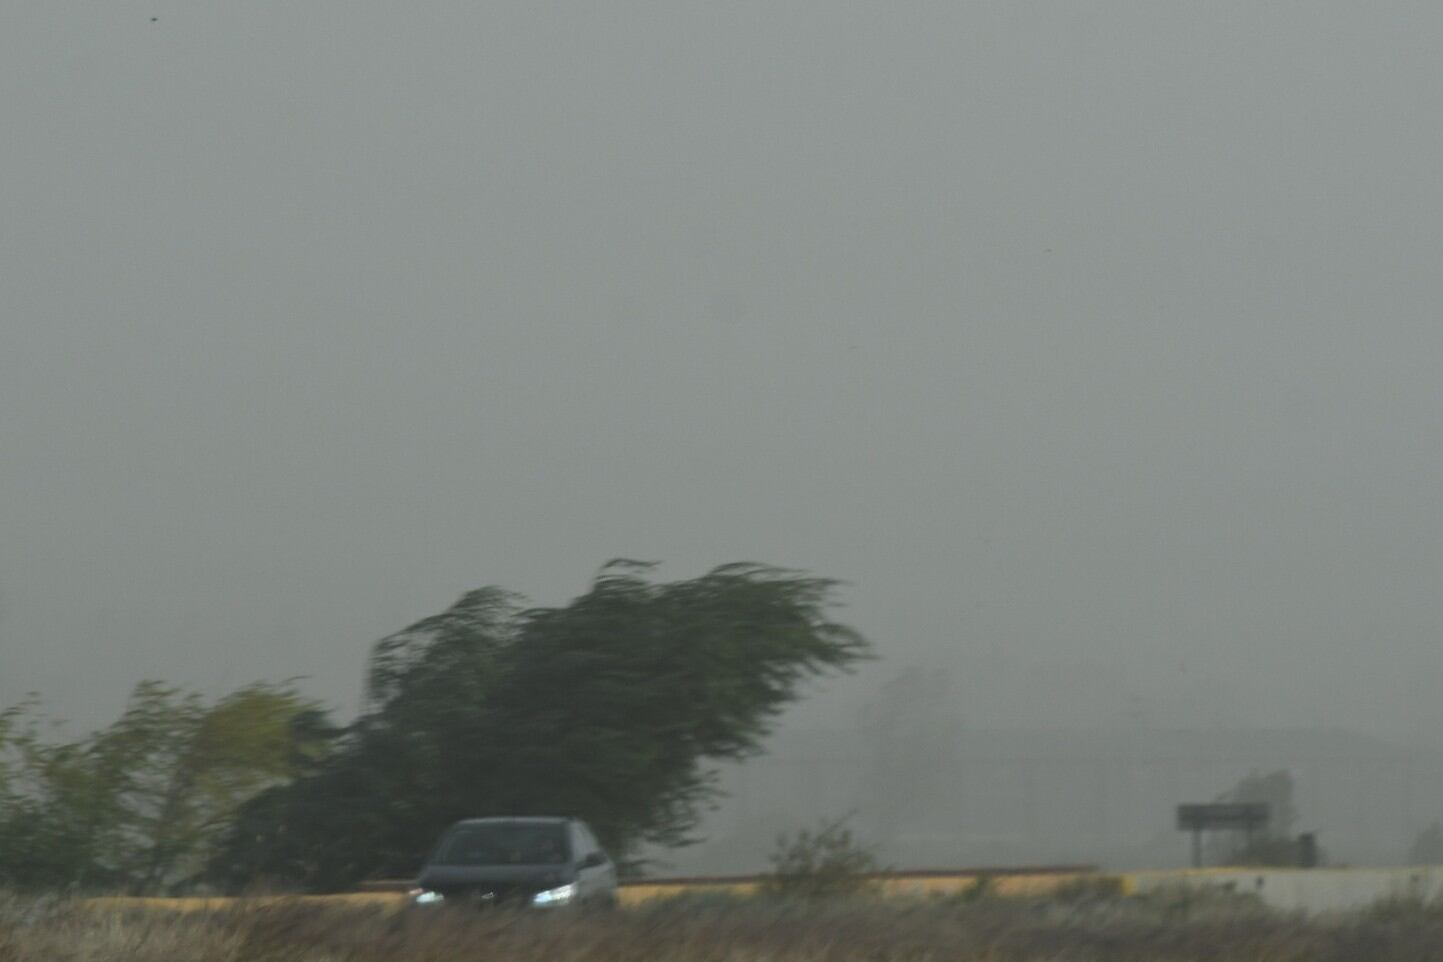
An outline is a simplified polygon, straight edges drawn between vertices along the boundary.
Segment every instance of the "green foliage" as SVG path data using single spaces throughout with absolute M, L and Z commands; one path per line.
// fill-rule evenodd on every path
M 381 640 L 374 647 L 366 681 L 367 711 L 343 735 L 334 753 L 300 769 L 294 782 L 262 793 L 241 809 L 208 873 L 209 879 L 231 890 L 254 885 L 335 889 L 372 874 L 406 876 L 435 839 L 445 812 L 456 811 L 456 774 L 471 764 L 486 764 L 472 735 L 478 710 L 491 695 L 500 677 L 502 652 L 513 643 L 519 611 L 516 595 L 485 587 L 465 594 L 455 605 Z
M 498 764 L 513 775 L 505 783 L 511 808 L 549 801 L 565 810 L 587 813 L 601 837 L 624 855 L 634 842 L 683 843 L 713 789 L 702 759 L 739 759 L 757 752 L 774 719 L 807 677 L 852 664 L 866 649 L 859 635 L 825 618 L 832 582 L 798 577 L 758 565 L 730 565 L 693 580 L 657 585 L 646 580 L 649 566 L 617 562 L 602 571 L 589 592 L 564 608 L 531 610 L 523 616 L 519 643 L 507 651 L 506 681 L 490 704 L 485 727 L 508 735 L 495 741 Z M 472 792 L 494 791 L 494 780 L 486 777 Z
M 291 777 L 298 752 L 308 751 L 302 723 L 317 710 L 285 686 L 253 685 L 213 703 L 155 682 L 138 685 L 121 717 L 113 725 L 77 740 L 47 738 L 32 703 L 5 713 L 0 729 L 0 883 L 17 888 L 100 887 L 153 892 L 182 882 L 200 869 L 240 805 L 261 790 Z
M 779 836 L 769 859 L 773 871 L 765 886 L 769 892 L 782 896 L 808 898 L 830 897 L 859 894 L 872 887 L 871 874 L 878 870 L 873 854 L 857 841 L 843 819 L 820 822 L 815 829 L 803 829 Z
M 572 814 L 587 818 L 614 855 L 625 861 L 642 843 L 684 844 L 716 790 L 708 761 L 743 758 L 759 750 L 776 717 L 808 678 L 849 667 L 868 652 L 862 637 L 827 618 L 835 583 L 753 564 L 724 565 L 697 579 L 667 583 L 652 581 L 650 565 L 620 561 L 605 566 L 587 592 L 564 607 L 522 610 L 515 596 L 495 588 L 468 593 L 452 608 L 377 643 L 368 675 L 368 710 L 348 732 L 342 749 L 291 785 L 265 793 L 246 806 L 214 868 L 214 878 L 234 888 L 256 878 L 323 889 L 342 887 L 366 876 L 410 874 L 445 824 L 462 817 L 525 812 Z

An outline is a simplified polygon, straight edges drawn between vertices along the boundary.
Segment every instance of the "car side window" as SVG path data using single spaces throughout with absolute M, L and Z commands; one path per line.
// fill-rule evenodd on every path
M 595 838 L 584 823 L 576 822 L 576 829 L 580 844 L 579 853 L 581 858 L 585 859 L 593 855 L 600 855 L 603 861 L 607 859 Z
M 583 826 L 579 823 L 572 823 L 573 852 L 576 862 L 584 862 L 591 853 L 591 849 L 588 837 Z

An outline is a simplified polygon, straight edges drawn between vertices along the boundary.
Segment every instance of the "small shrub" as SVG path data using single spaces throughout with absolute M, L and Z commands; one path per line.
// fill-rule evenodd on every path
M 873 854 L 857 841 L 843 819 L 821 822 L 816 828 L 781 834 L 769 859 L 773 871 L 765 887 L 766 893 L 792 897 L 815 898 L 860 894 L 873 887 L 872 874 L 878 869 Z
M 1360 918 L 1373 922 L 1404 923 L 1410 924 L 1443 919 L 1443 906 L 1416 893 L 1398 893 L 1381 899 L 1359 913 Z

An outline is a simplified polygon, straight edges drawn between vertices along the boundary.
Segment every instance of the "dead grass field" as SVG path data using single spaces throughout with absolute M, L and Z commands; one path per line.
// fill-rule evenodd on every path
M 0 897 L 0 962 L 444 962 L 891 962 L 1062 962 L 1443 962 L 1443 910 L 1405 904 L 1332 919 L 1309 920 L 1272 914 L 1246 902 L 1199 900 L 1176 895 L 1150 898 L 859 900 L 809 903 L 726 898 L 679 898 L 600 916 L 491 913 L 458 910 L 395 910 L 382 903 L 335 904 L 283 899 L 177 912 L 156 907 Z

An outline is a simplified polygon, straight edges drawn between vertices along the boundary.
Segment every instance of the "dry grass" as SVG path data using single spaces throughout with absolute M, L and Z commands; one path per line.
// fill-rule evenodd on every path
M 443 962 L 888 962 L 1063 962 L 1424 962 L 1443 959 L 1443 910 L 1401 905 L 1353 916 L 1313 921 L 1270 914 L 1247 904 L 1163 898 L 1145 901 L 1132 899 L 930 901 L 772 902 L 726 899 L 681 899 L 602 916 L 477 913 L 460 910 L 389 911 L 376 905 L 332 906 L 287 901 L 178 913 L 151 908 L 104 906 L 64 900 L 0 899 L 0 962 Z

